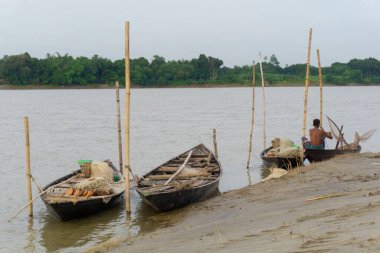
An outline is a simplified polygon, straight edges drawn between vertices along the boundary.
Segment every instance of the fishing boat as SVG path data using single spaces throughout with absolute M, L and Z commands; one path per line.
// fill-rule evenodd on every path
M 305 153 L 305 158 L 310 162 L 318 162 L 328 160 L 334 157 L 339 155 L 360 153 L 361 149 L 361 145 L 358 144 L 361 142 L 365 142 L 374 134 L 375 130 L 373 129 L 361 135 L 357 132 L 355 132 L 354 141 L 350 144 L 346 141 L 343 132 L 342 134 L 343 126 L 339 127 L 330 117 L 326 116 L 329 125 L 331 130 L 332 135 L 337 141 L 335 149 L 308 149 L 306 146 Z
M 298 156 L 272 156 L 268 155 L 268 152 L 273 148 L 272 146 L 268 148 L 261 152 L 260 156 L 263 161 L 265 167 L 275 167 L 279 168 L 288 169 L 287 170 L 294 167 L 300 166 L 304 163 L 301 162 L 301 158 Z
M 111 207 L 120 203 L 124 192 L 125 191 L 124 178 L 111 162 L 107 160 L 109 167 L 109 169 L 117 182 L 109 183 L 110 191 L 105 193 L 96 193 L 91 196 L 79 196 L 68 194 L 67 193 L 69 189 L 74 189 L 79 183 L 92 179 L 85 176 L 82 169 L 77 170 L 52 182 L 44 187 L 42 190 L 46 192 L 41 197 L 49 212 L 54 216 L 64 221 L 76 218 L 85 217 L 96 213 Z M 93 179 L 98 180 L 99 176 Z
M 361 149 L 360 145 L 356 147 L 358 148 L 352 149 L 346 149 L 348 150 L 342 149 L 324 149 L 326 150 L 318 149 L 305 149 L 305 158 L 310 162 L 319 162 L 331 159 L 336 156 L 340 155 L 349 154 L 360 153 Z
M 213 153 L 207 148 L 202 143 L 166 162 L 139 178 L 135 178 L 135 189 L 145 203 L 146 203 L 158 212 L 163 212 L 175 209 L 186 205 L 192 203 L 204 200 L 208 198 L 217 192 L 219 183 L 222 173 L 222 168 L 220 163 Z

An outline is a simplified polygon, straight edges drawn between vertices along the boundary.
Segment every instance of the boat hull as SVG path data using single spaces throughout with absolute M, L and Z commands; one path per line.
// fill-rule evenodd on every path
M 199 145 L 191 149 L 168 161 L 149 172 L 142 177 L 140 181 L 144 178 L 149 178 L 150 175 L 160 174 L 159 169 L 163 166 L 173 166 L 178 168 L 179 164 L 174 161 L 180 157 L 187 157 L 187 155 L 191 150 L 194 156 L 202 154 L 203 157 L 208 157 L 209 161 L 207 166 L 211 167 L 218 168 L 214 179 L 204 184 L 197 185 L 195 180 L 195 185 L 189 185 L 184 188 L 166 191 L 158 191 L 146 192 L 144 186 L 139 183 L 134 187 L 136 191 L 145 203 L 152 207 L 155 211 L 162 212 L 169 211 L 193 203 L 205 200 L 210 197 L 218 191 L 219 182 L 222 175 L 222 167 L 216 156 L 202 144 Z M 201 181 L 204 179 L 198 179 Z M 196 164 L 194 168 L 196 168 Z
M 361 146 L 358 146 L 358 148 L 353 150 L 349 150 L 329 149 L 324 150 L 312 149 L 306 149 L 305 152 L 305 156 L 308 161 L 312 163 L 313 162 L 319 162 L 331 159 L 339 155 L 349 154 L 360 153 L 361 149 Z
M 122 192 L 108 196 L 106 196 L 99 198 L 91 198 L 77 201 L 77 202 L 66 201 L 64 202 L 51 203 L 43 196 L 41 197 L 49 213 L 53 216 L 63 221 L 79 218 L 85 217 L 102 211 L 116 205 L 120 204 L 123 198 L 124 192 L 123 190 Z M 80 169 L 72 173 L 62 177 L 47 185 L 42 189 L 44 190 L 59 183 L 68 179 L 74 176 L 80 172 Z
M 164 212 L 179 208 L 189 204 L 197 202 L 202 201 L 210 197 L 217 192 L 219 184 L 219 179 L 209 184 L 200 187 L 189 189 L 185 189 L 173 192 L 154 194 L 145 196 L 137 187 L 136 190 L 144 202 L 150 206 L 154 209 L 159 212 Z
M 51 215 L 63 221 L 79 218 L 86 217 L 97 213 L 117 205 L 122 201 L 123 193 L 110 197 L 109 200 L 100 199 L 102 198 L 80 201 L 76 203 L 71 202 L 57 203 L 52 204 L 45 201 L 43 202 Z
M 280 157 L 276 156 L 270 157 L 272 156 L 266 156 L 266 153 L 273 147 L 270 147 L 262 151 L 260 155 L 262 160 L 265 167 L 274 167 L 280 168 L 287 169 L 295 167 L 300 166 L 304 163 L 301 162 L 301 158 L 287 157 Z

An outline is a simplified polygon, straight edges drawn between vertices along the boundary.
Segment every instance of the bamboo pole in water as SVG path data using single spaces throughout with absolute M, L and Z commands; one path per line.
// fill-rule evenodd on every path
M 216 129 L 213 129 L 213 138 L 214 150 L 214 154 L 217 159 L 218 157 L 218 150 L 217 146 L 216 133 Z
M 306 75 L 305 84 L 304 103 L 304 109 L 303 120 L 302 137 L 305 137 L 306 135 L 306 122 L 307 114 L 308 94 L 309 79 L 310 63 L 310 59 L 311 47 L 312 33 L 312 29 L 311 27 L 309 31 L 308 46 L 307 60 L 306 67 Z M 301 161 L 303 161 L 304 155 L 304 151 L 303 144 L 302 142 L 301 149 Z
M 318 67 L 319 80 L 320 94 L 320 118 L 319 116 L 320 121 L 320 125 L 322 128 L 323 110 L 323 87 L 322 72 L 320 58 L 320 54 L 319 49 L 317 49 L 317 53 Z
M 26 168 L 27 184 L 28 198 L 28 202 L 32 201 L 32 195 L 31 178 L 30 159 L 30 149 L 29 132 L 29 128 L 28 117 L 24 117 L 25 138 L 26 152 Z M 33 215 L 33 206 L 31 203 L 29 206 L 29 217 L 32 217 Z
M 260 65 L 261 79 L 262 83 L 263 99 L 263 146 L 265 150 L 266 148 L 266 106 L 265 89 L 264 78 L 262 64 L 262 56 L 260 51 L 259 53 Z
M 131 213 L 130 200 L 130 185 L 129 187 L 130 179 L 129 175 L 130 165 L 130 63 L 129 58 L 130 60 L 129 47 L 129 24 L 128 20 L 125 24 L 125 96 L 126 94 L 125 103 L 125 107 L 126 107 L 125 111 L 126 115 L 125 120 L 125 185 L 125 191 L 126 209 L 127 213 Z
M 251 119 L 251 123 L 249 139 L 249 148 L 248 153 L 247 168 L 248 170 L 249 166 L 252 152 L 252 140 L 254 121 L 254 108 L 255 88 L 255 65 L 253 62 L 252 71 L 252 104 Z
M 118 137 L 119 155 L 119 169 L 121 174 L 123 174 L 123 165 L 122 153 L 122 149 L 121 130 L 121 123 L 120 108 L 120 104 L 119 87 L 119 83 L 120 82 L 116 81 L 116 94 L 117 112 L 118 131 Z
M 54 187 L 56 187 L 63 184 L 68 182 L 76 178 L 77 178 L 78 175 L 75 176 L 70 178 L 59 183 L 55 185 L 51 186 L 44 190 L 43 191 L 41 190 L 38 195 L 37 195 L 33 198 L 24 206 L 20 209 L 8 219 L 8 223 L 9 222 L 15 218 L 19 213 L 27 207 L 30 206 L 28 207 L 32 206 L 32 204 L 36 199 L 44 194 Z

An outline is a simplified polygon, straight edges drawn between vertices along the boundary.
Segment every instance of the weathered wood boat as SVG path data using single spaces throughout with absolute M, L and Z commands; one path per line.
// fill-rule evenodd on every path
M 146 203 L 158 212 L 162 212 L 172 210 L 186 205 L 192 203 L 204 200 L 208 198 L 212 195 L 217 192 L 219 183 L 222 173 L 222 168 L 220 163 L 213 153 L 202 144 L 193 148 L 168 161 L 144 175 L 140 178 L 136 178 L 135 189 L 142 199 Z
M 268 152 L 272 149 L 272 146 L 268 148 L 261 152 L 260 156 L 263 161 L 265 167 L 274 167 L 274 166 L 278 168 L 289 169 L 294 167 L 301 166 L 303 163 L 300 157 L 288 156 L 290 157 L 280 156 L 267 156 Z
M 49 212 L 54 216 L 64 221 L 77 218 L 88 216 L 96 213 L 118 204 L 121 202 L 125 188 L 123 176 L 120 173 L 111 162 L 107 161 L 112 169 L 115 175 L 118 175 L 121 179 L 117 182 L 110 184 L 112 190 L 110 194 L 98 196 L 89 196 L 91 197 L 67 195 L 66 191 L 70 188 L 74 187 L 74 185 L 86 179 L 85 178 L 80 169 L 58 179 L 47 185 L 43 189 L 43 191 L 47 190 L 47 192 L 41 196 L 42 199 Z
M 346 154 L 360 153 L 361 149 L 361 148 L 360 144 L 357 148 L 353 149 L 323 149 L 325 150 L 319 149 L 305 149 L 305 158 L 310 162 L 318 162 L 327 160 L 331 159 L 336 156 Z

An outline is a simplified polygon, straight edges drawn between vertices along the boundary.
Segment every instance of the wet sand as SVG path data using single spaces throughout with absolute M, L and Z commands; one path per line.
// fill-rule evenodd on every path
M 153 217 L 163 224 L 160 229 L 133 237 L 116 238 L 105 242 L 87 251 L 90 252 L 205 252 L 380 252 L 380 153 L 366 153 L 348 156 L 342 156 L 326 162 L 314 164 L 294 170 L 284 177 L 264 182 L 238 190 L 228 192 L 204 202 L 192 205 L 175 212 L 160 214 Z

